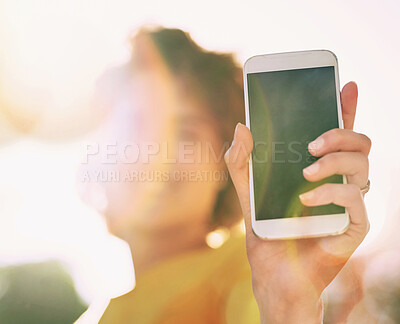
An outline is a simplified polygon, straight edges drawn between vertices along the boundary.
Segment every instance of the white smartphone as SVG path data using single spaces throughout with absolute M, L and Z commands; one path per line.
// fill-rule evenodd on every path
M 252 132 L 254 147 L 249 163 L 250 195 L 251 199 L 251 220 L 253 232 L 259 237 L 266 239 L 280 239 L 325 236 L 343 233 L 349 227 L 349 217 L 346 208 L 334 204 L 312 207 L 302 205 L 298 196 L 326 182 L 339 183 L 347 183 L 344 175 L 334 175 L 318 182 L 309 182 L 303 177 L 302 169 L 317 160 L 307 149 L 308 143 L 330 129 L 343 127 L 341 112 L 340 93 L 337 59 L 332 52 L 325 50 L 307 51 L 253 56 L 246 61 L 243 67 L 246 117 L 246 124 Z

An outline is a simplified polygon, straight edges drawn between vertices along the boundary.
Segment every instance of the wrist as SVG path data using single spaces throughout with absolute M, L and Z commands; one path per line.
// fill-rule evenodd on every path
M 321 324 L 323 319 L 323 303 L 321 298 L 316 296 L 310 297 L 303 296 L 295 299 L 290 299 L 277 295 L 256 298 L 258 303 L 260 314 L 260 324 L 278 324 L 282 323 L 287 324 L 295 323 L 314 324 Z

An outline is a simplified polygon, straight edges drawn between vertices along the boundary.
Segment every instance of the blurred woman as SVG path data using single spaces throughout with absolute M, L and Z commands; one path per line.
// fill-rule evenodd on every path
M 228 175 L 223 156 L 229 145 L 235 126 L 244 116 L 242 74 L 232 55 L 209 52 L 196 45 L 188 34 L 176 29 L 140 29 L 132 39 L 132 56 L 128 65 L 108 71 L 99 81 L 97 101 L 101 110 L 107 114 L 108 126 L 102 130 L 99 159 L 88 164 L 93 168 L 98 167 L 103 178 L 102 185 L 106 199 L 103 210 L 110 232 L 128 242 L 131 248 L 135 271 L 136 285 L 133 291 L 112 301 L 99 323 L 250 323 L 259 321 L 258 310 L 252 293 L 250 268 L 246 256 L 244 236 L 240 222 L 241 213 L 234 188 Z M 112 143 L 119 158 L 114 161 L 104 161 L 102 150 Z M 92 190 L 99 190 L 97 183 Z

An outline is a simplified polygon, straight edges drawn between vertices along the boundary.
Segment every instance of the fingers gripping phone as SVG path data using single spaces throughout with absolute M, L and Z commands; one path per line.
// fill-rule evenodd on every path
M 334 175 L 318 182 L 308 182 L 301 171 L 318 159 L 311 155 L 307 148 L 309 143 L 328 130 L 335 128 L 343 128 L 341 112 L 340 95 L 337 60 L 332 51 L 318 50 L 254 56 L 247 60 L 243 68 L 244 78 L 246 124 L 252 132 L 254 147 L 249 163 L 250 194 L 251 206 L 251 220 L 253 232 L 259 237 L 269 239 L 311 237 L 339 234 L 345 231 L 349 224 L 349 217 L 345 208 L 334 204 L 312 207 L 303 206 L 298 196 L 326 182 L 347 183 L 344 175 Z

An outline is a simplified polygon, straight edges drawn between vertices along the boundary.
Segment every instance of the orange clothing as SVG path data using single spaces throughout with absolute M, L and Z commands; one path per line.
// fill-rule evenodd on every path
M 259 312 L 252 291 L 250 266 L 247 259 L 244 234 L 239 236 L 232 236 L 218 249 L 209 248 L 195 251 L 169 259 L 157 265 L 144 274 L 137 280 L 135 288 L 129 293 L 111 301 L 99 323 L 104 324 L 137 324 L 245 324 L 252 324 L 259 323 Z

